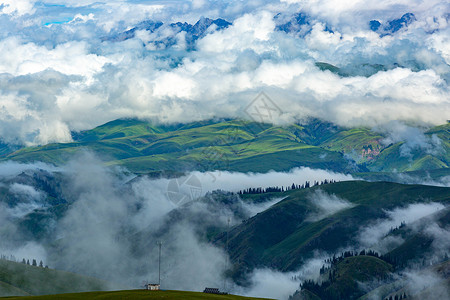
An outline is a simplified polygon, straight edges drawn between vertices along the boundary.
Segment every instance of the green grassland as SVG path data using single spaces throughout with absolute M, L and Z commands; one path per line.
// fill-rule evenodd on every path
M 366 128 L 345 128 L 315 120 L 306 125 L 276 126 L 252 122 L 235 120 L 213 120 L 167 126 L 161 125 L 157 126 L 148 122 L 134 119 L 124 119 L 110 122 L 93 129 L 73 134 L 73 142 L 52 144 L 24 148 L 11 153 L 4 149 L 1 159 L 25 162 L 41 161 L 56 164 L 63 164 L 76 153 L 83 149 L 88 149 L 96 153 L 106 164 L 124 166 L 133 172 L 140 173 L 155 171 L 163 171 L 217 170 L 264 172 L 271 170 L 284 171 L 301 166 L 327 169 L 346 173 L 372 171 L 380 172 L 429 170 L 449 167 L 450 155 L 450 124 L 435 127 L 426 132 L 426 137 L 438 136 L 440 143 L 439 148 L 428 151 L 421 149 L 413 150 L 409 157 L 402 152 L 402 143 L 386 146 L 381 143 L 383 136 Z M 352 158 L 359 166 L 351 165 L 344 154 Z
M 108 283 L 97 279 L 68 272 L 28 265 L 4 260 L 0 260 L 0 296 L 17 295 L 38 295 L 88 291 L 99 290 L 107 290 L 112 286 Z
M 201 299 L 221 299 L 225 300 L 252 299 L 267 299 L 265 298 L 256 298 L 233 295 L 221 295 L 207 294 L 198 292 L 176 291 L 158 291 L 136 290 L 124 290 L 122 291 L 98 292 L 75 293 L 39 296 L 23 297 L 11 297 L 6 299 L 35 300 L 72 300 L 83 299 L 92 300 L 115 299 L 119 300 L 130 299 L 144 299 L 167 299 L 165 300 L 178 299 L 194 300 Z
M 390 172 L 394 171 L 399 172 L 407 172 L 425 170 L 441 169 L 450 167 L 450 123 L 443 125 L 434 127 L 425 132 L 426 137 L 432 140 L 437 140 L 435 147 L 432 149 L 421 149 L 415 148 L 402 154 L 402 148 L 405 143 L 397 143 L 382 150 L 378 159 L 369 165 L 372 171 L 379 171 Z
M 393 266 L 378 258 L 369 256 L 357 256 L 346 258 L 335 267 L 336 275 L 335 281 L 327 288 L 330 293 L 337 295 L 341 294 L 342 295 L 355 293 L 359 289 L 358 282 L 365 282 L 377 279 L 381 280 L 385 278 L 394 270 Z
M 173 170 L 177 171 L 222 169 L 237 171 L 242 164 L 247 171 L 268 171 L 272 169 L 288 169 L 297 166 L 326 167 L 339 170 L 345 169 L 347 163 L 341 154 L 332 152 L 322 148 L 304 143 L 288 128 L 278 127 L 250 122 L 234 121 L 200 124 L 191 124 L 170 128 L 164 128 L 155 127 L 144 121 L 130 120 L 117 120 L 91 130 L 75 135 L 73 143 L 54 144 L 22 149 L 9 155 L 4 159 L 11 159 L 23 162 L 42 161 L 50 163 L 62 164 L 74 153 L 81 149 L 88 149 L 95 152 L 110 165 L 122 165 L 134 172 L 147 172 L 153 170 Z M 260 163 L 267 160 L 267 156 L 273 159 L 273 163 Z
M 331 137 L 321 144 L 324 147 L 330 150 L 335 151 L 341 151 L 348 152 L 355 151 L 359 152 L 365 147 L 369 148 L 369 146 L 375 150 L 381 150 L 381 145 L 377 142 L 384 137 L 366 128 L 354 128 L 348 130 L 339 132 Z

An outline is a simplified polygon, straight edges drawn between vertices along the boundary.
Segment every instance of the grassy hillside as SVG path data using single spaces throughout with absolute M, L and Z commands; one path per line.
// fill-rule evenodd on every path
M 7 296 L 29 296 L 30 294 L 18 288 L 6 283 L 0 281 L 0 297 Z
M 423 218 L 390 231 L 387 238 L 400 237 L 405 241 L 391 251 L 381 256 L 374 252 L 362 251 L 358 253 L 347 251 L 337 257 L 330 258 L 321 270 L 320 280 L 316 281 L 308 280 L 302 283 L 301 289 L 294 294 L 292 300 L 319 299 L 402 299 L 406 296 L 410 299 L 446 299 L 449 291 L 450 262 L 447 255 L 435 256 L 436 248 L 432 245 L 439 242 L 430 235 L 425 234 L 426 228 L 430 228 L 430 220 L 436 221 L 440 228 L 447 228 L 450 221 L 450 208 L 446 208 L 429 217 Z M 411 278 L 419 278 L 424 283 L 416 287 L 417 283 Z M 410 278 L 411 273 L 416 274 Z
M 410 262 L 417 261 L 417 259 L 427 253 L 431 255 L 434 240 L 433 237 L 424 233 L 428 225 L 427 219 L 422 219 L 395 230 L 389 234 L 390 237 L 399 238 L 405 241 L 398 247 L 385 254 L 390 260 L 396 262 L 396 265 L 406 267 Z M 441 228 L 448 228 L 450 225 L 450 207 L 447 208 L 432 215 L 432 217 L 439 226 Z
M 359 283 L 370 281 L 376 279 L 382 280 L 388 277 L 389 273 L 393 271 L 393 267 L 389 264 L 375 257 L 367 256 L 358 256 L 346 258 L 335 267 L 333 271 L 336 272 L 335 278 L 331 284 L 327 289 L 327 292 L 334 295 L 345 295 L 352 294 L 356 296 L 359 290 Z
M 345 170 L 348 164 L 341 154 L 305 143 L 291 131 L 300 129 L 294 126 L 291 128 L 275 127 L 265 124 L 237 121 L 195 123 L 168 127 L 156 127 L 144 121 L 132 120 L 117 120 L 91 130 L 74 135 L 74 142 L 63 144 L 53 144 L 37 147 L 27 148 L 14 152 L 5 158 L 24 162 L 39 161 L 60 164 L 64 163 L 72 154 L 81 149 L 89 149 L 95 152 L 110 165 L 123 165 L 135 172 L 147 172 L 153 170 L 170 170 L 174 171 L 197 170 L 210 170 L 217 169 L 228 170 L 265 171 L 273 169 L 286 170 L 296 166 L 322 167 L 337 170 Z M 273 161 L 262 164 L 269 156 Z
M 331 253 L 342 247 L 350 246 L 354 244 L 359 228 L 366 226 L 377 219 L 386 217 L 385 211 L 409 204 L 427 201 L 441 202 L 446 204 L 450 203 L 450 188 L 414 185 L 406 185 L 384 182 L 377 182 L 373 183 L 357 181 L 351 181 L 312 187 L 314 188 L 290 191 L 280 194 L 287 198 L 230 230 L 229 235 L 229 243 L 230 255 L 236 266 L 236 276 L 244 270 L 259 266 L 268 265 L 284 271 L 291 271 L 296 269 L 316 251 L 325 251 Z M 320 190 L 328 195 L 334 195 L 351 203 L 352 206 L 317 220 L 312 217 L 318 211 L 313 202 L 316 190 Z M 217 235 L 215 242 L 219 244 L 224 244 L 226 234 Z
M 359 298 L 359 300 L 367 300 L 380 298 L 381 295 L 385 299 L 390 297 L 394 300 L 396 295 L 398 300 L 400 295 L 407 295 L 407 299 L 419 300 L 422 299 L 447 299 L 449 294 L 450 280 L 450 260 L 448 260 L 433 266 L 424 268 L 418 271 L 416 270 L 417 274 L 425 278 L 431 274 L 435 274 L 435 280 L 430 281 L 430 283 L 416 288 L 413 294 L 410 289 L 407 288 L 409 282 L 403 277 L 398 275 L 397 280 L 380 286 Z
M 432 128 L 425 133 L 426 140 L 427 138 L 429 143 L 419 146 L 412 147 L 402 142 L 397 143 L 382 150 L 378 159 L 369 164 L 369 168 L 373 171 L 402 172 L 448 168 L 450 167 L 450 123 Z
M 300 166 L 328 169 L 341 172 L 374 171 L 409 171 L 448 168 L 450 159 L 450 124 L 434 127 L 426 133 L 427 138 L 434 140 L 439 147 L 413 149 L 410 155 L 405 155 L 402 143 L 386 146 L 381 143 L 383 136 L 366 128 L 343 128 L 332 124 L 314 120 L 306 125 L 274 126 L 267 124 L 236 120 L 224 121 L 213 120 L 167 126 L 156 126 L 148 122 L 132 119 L 113 121 L 93 129 L 73 134 L 73 142 L 46 145 L 21 149 L 9 154 L 5 149 L 2 158 L 24 162 L 41 161 L 63 165 L 74 153 L 82 149 L 89 149 L 95 152 L 109 165 L 122 165 L 135 172 L 142 173 L 156 171 L 220 170 L 264 172 L 271 170 L 285 171 Z M 360 165 L 357 167 L 348 161 L 350 157 Z
M 97 279 L 72 273 L 28 265 L 4 260 L 0 260 L 0 296 L 19 295 L 38 295 L 86 291 L 105 290 L 110 287 L 108 283 Z
M 366 128 L 355 128 L 336 133 L 331 137 L 322 143 L 320 144 L 325 148 L 334 151 L 340 151 L 348 153 L 354 153 L 356 160 L 363 161 L 368 161 L 375 158 L 382 149 L 384 147 L 378 142 L 384 137 Z
M 128 299 L 164 299 L 168 300 L 183 299 L 189 300 L 206 299 L 230 300 L 249 299 L 266 299 L 264 298 L 255 298 L 232 295 L 218 295 L 195 292 L 175 291 L 157 291 L 135 290 L 130 290 L 126 291 L 96 292 L 52 295 L 28 297 L 13 297 L 7 299 L 36 300 L 72 300 L 83 299 L 92 300 L 115 299 L 119 300 Z
M 298 292 L 293 296 L 293 300 L 302 299 L 355 299 L 365 294 L 361 287 L 364 283 L 369 282 L 386 280 L 394 269 L 391 265 L 380 259 L 372 256 L 361 255 L 352 257 L 345 258 L 336 264 L 327 272 L 323 276 L 321 284 L 316 284 L 312 282 L 307 282 L 303 283 L 302 290 Z

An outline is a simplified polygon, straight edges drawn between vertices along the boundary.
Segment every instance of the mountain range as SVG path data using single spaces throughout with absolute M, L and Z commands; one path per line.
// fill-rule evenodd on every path
M 112 36 L 105 37 L 102 39 L 117 42 L 122 41 L 136 37 L 136 33 L 139 31 L 143 31 L 149 33 L 154 33 L 154 39 L 150 41 L 157 45 L 161 45 L 165 47 L 171 47 L 177 43 L 176 34 L 185 33 L 184 39 L 187 45 L 187 49 L 191 50 L 195 48 L 195 42 L 199 39 L 205 36 L 208 32 L 222 30 L 233 24 L 221 18 L 215 19 L 206 18 L 202 17 L 193 25 L 186 22 L 177 22 L 166 25 L 162 22 L 158 21 L 155 22 L 150 20 L 144 21 L 129 30 Z M 171 33 L 169 36 L 162 31 L 169 29 Z
M 108 36 L 103 37 L 103 40 L 118 42 L 130 39 L 135 38 L 138 31 L 142 31 L 152 34 L 152 38 L 149 42 L 166 47 L 171 47 L 177 44 L 177 40 L 176 36 L 180 33 L 185 33 L 184 39 L 188 50 L 193 50 L 197 40 L 206 36 L 209 32 L 220 31 L 232 25 L 233 23 L 221 18 L 213 19 L 202 17 L 194 25 L 186 22 L 179 22 L 167 24 L 160 21 L 147 20 L 126 31 Z M 279 13 L 274 18 L 276 25 L 276 30 L 297 35 L 302 38 L 311 32 L 313 26 L 316 20 L 303 12 L 299 12 L 292 15 L 288 15 Z M 390 20 L 383 24 L 377 20 L 372 20 L 368 22 L 368 26 L 371 30 L 380 34 L 380 36 L 391 35 L 407 27 L 416 20 L 414 13 L 405 13 L 399 18 Z M 334 32 L 329 25 L 325 25 L 325 31 L 332 33 Z M 171 31 L 167 35 L 167 29 Z
M 183 205 L 163 216 L 157 231 L 150 227 L 137 231 L 124 224 L 122 231 L 131 231 L 130 235 L 123 237 L 133 250 L 131 256 L 138 260 L 148 254 L 141 249 L 157 250 L 149 241 L 157 239 L 170 240 L 170 234 L 183 224 L 195 230 L 203 240 L 228 252 L 232 266 L 227 274 L 237 285 L 248 286 L 253 270 L 267 267 L 284 272 L 296 272 L 320 252 L 324 257 L 324 272 L 318 282 L 304 281 L 293 299 L 326 299 L 331 294 L 354 299 L 382 288 L 385 296 L 405 289 L 405 280 L 397 282 L 400 271 L 412 264 L 424 272 L 430 263 L 445 262 L 445 251 L 438 252 L 435 245 L 442 242 L 439 237 L 427 231 L 426 227 L 446 228 L 450 219 L 448 214 L 449 188 L 420 185 L 406 185 L 386 181 L 408 182 L 405 178 L 415 178 L 415 182 L 448 178 L 450 123 L 425 129 L 420 143 L 393 140 L 388 134 L 366 128 L 347 128 L 315 119 L 304 123 L 281 126 L 238 120 L 211 120 L 186 124 L 158 125 L 138 119 L 119 119 L 89 130 L 73 133 L 73 142 L 22 148 L 15 151 L 4 146 L 2 160 L 26 163 L 45 162 L 51 165 L 62 166 L 73 157 L 88 150 L 102 159 L 105 166 L 125 168 L 138 176 L 113 188 L 117 194 L 132 195 L 142 178 L 179 177 L 191 171 L 212 171 L 217 170 L 243 172 L 289 171 L 294 168 L 305 167 L 330 170 L 380 182 L 351 181 L 341 182 L 326 181 L 319 183 L 286 182 L 286 188 L 262 189 L 256 185 L 242 192 L 215 191 Z M 26 170 L 16 175 L 2 178 L 0 186 L 1 203 L 14 212 L 14 224 L 21 233 L 20 237 L 10 236 L 10 242 L 17 243 L 24 237 L 46 245 L 47 249 L 55 259 L 65 241 L 51 242 L 59 227 L 51 224 L 59 224 L 83 196 L 84 190 L 75 193 L 70 183 L 71 177 L 57 169 L 51 171 L 47 169 Z M 437 207 L 439 212 L 412 220 L 391 219 L 394 212 L 421 207 Z M 376 235 L 375 243 L 364 242 L 362 236 L 366 229 L 368 236 L 382 220 L 394 227 Z M 224 210 L 231 212 L 235 221 L 229 231 L 219 219 Z M 383 254 L 357 255 L 364 249 L 374 249 Z M 255 215 L 248 209 L 259 205 L 266 205 Z M 332 255 L 339 255 L 343 257 L 331 263 L 326 261 Z M 132 208 L 138 211 L 142 204 L 129 202 Z M 366 282 L 371 288 L 362 288 L 358 282 Z M 84 272 L 75 265 L 71 271 Z M 274 199 L 278 199 L 276 205 L 268 206 Z M 26 187 L 34 187 L 32 194 Z M 349 273 L 347 263 L 353 271 Z
M 278 126 L 247 121 L 233 120 L 213 120 L 174 125 L 155 125 L 149 122 L 133 119 L 119 119 L 93 129 L 73 134 L 73 143 L 59 143 L 25 148 L 9 153 L 4 147 L 2 159 L 23 162 L 40 161 L 59 165 L 65 162 L 70 155 L 82 149 L 88 149 L 98 154 L 109 165 L 123 166 L 135 173 L 144 173 L 166 171 L 175 172 L 223 170 L 248 172 L 287 171 L 296 167 L 318 168 L 347 173 L 388 172 L 428 172 L 432 174 L 436 170 L 447 171 L 450 163 L 450 123 L 430 128 L 424 132 L 421 142 L 412 144 L 404 141 L 391 141 L 388 135 L 366 128 L 347 128 L 316 120 L 301 124 Z

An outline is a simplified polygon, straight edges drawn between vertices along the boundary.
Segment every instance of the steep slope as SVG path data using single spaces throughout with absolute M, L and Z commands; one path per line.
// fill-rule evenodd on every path
M 422 203 L 428 201 L 440 202 L 446 205 L 450 202 L 450 188 L 446 188 L 415 185 L 406 185 L 384 182 L 369 183 L 365 182 L 352 181 L 318 186 L 308 189 L 296 190 L 283 193 L 287 198 L 230 230 L 229 235 L 229 243 L 230 255 L 236 266 L 236 276 L 243 271 L 262 266 L 270 266 L 285 271 L 291 271 L 296 269 L 316 251 L 322 251 L 333 253 L 338 249 L 357 244 L 356 237 L 359 230 L 379 219 L 387 217 L 386 211 L 414 203 Z M 315 203 L 323 196 L 347 203 L 341 210 L 320 215 L 320 211 Z M 222 245 L 225 241 L 226 233 L 217 236 L 215 242 Z
M 402 276 L 398 276 L 396 280 L 380 286 L 364 295 L 359 298 L 361 300 L 378 299 L 376 298 L 387 299 L 400 299 L 400 295 L 404 299 L 411 299 L 415 300 L 424 299 L 447 299 L 450 291 L 449 289 L 450 277 L 450 259 L 441 263 L 431 266 L 426 266 L 419 270 L 414 271 L 415 275 L 419 278 L 419 282 L 413 282 Z M 434 279 L 428 282 L 426 281 L 429 277 Z
M 345 258 L 337 263 L 322 276 L 322 283 L 318 284 L 310 281 L 302 283 L 302 290 L 293 295 L 292 300 L 309 299 L 314 299 L 315 296 L 318 299 L 355 299 L 365 294 L 361 286 L 369 282 L 386 280 L 394 269 L 392 265 L 376 257 L 363 255 L 350 257 Z

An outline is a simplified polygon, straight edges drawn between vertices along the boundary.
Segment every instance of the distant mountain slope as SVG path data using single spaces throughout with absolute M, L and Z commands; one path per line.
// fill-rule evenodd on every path
M 186 22 L 181 22 L 166 24 L 162 22 L 149 20 L 141 22 L 134 27 L 127 31 L 110 36 L 104 37 L 103 40 L 108 40 L 118 42 L 134 38 L 139 31 L 154 33 L 153 40 L 148 41 L 156 46 L 169 47 L 177 44 L 180 37 L 177 38 L 177 34 L 184 33 L 183 37 L 186 43 L 187 50 L 191 50 L 195 48 L 195 42 L 206 35 L 210 32 L 224 29 L 233 24 L 221 18 L 213 19 L 202 17 L 193 25 Z
M 416 21 L 416 16 L 412 13 L 405 13 L 402 17 L 388 21 L 383 27 L 382 23 L 377 20 L 372 20 L 369 22 L 369 26 L 372 31 L 377 32 L 382 36 L 392 34 L 404 28 L 407 28 L 412 22 Z
M 5 260 L 0 260 L 0 296 L 11 296 L 40 295 L 61 293 L 105 290 L 111 288 L 109 283 L 93 278 L 67 272 L 28 265 Z
M 425 132 L 425 137 L 429 139 L 430 143 L 425 145 L 418 145 L 412 147 L 404 142 L 400 142 L 390 146 L 382 150 L 377 160 L 373 161 L 369 166 L 371 170 L 378 171 L 391 171 L 401 172 L 423 170 L 428 170 L 446 168 L 450 168 L 450 125 L 448 122 L 446 125 L 436 126 Z M 433 148 L 433 143 L 435 143 Z
M 450 154 L 450 124 L 435 127 L 425 132 L 425 138 L 429 140 L 430 144 L 410 148 L 402 142 L 390 145 L 383 144 L 384 135 L 365 128 L 345 128 L 329 123 L 314 120 L 304 125 L 277 126 L 239 120 L 219 121 L 213 120 L 165 126 L 157 126 L 148 122 L 134 119 L 125 119 L 110 122 L 93 129 L 73 134 L 74 142 L 53 144 L 26 148 L 2 156 L 4 161 L 10 159 L 23 162 L 40 161 L 57 164 L 64 164 L 70 156 L 82 149 L 88 149 L 95 152 L 110 165 L 123 165 L 133 172 L 142 173 L 165 170 L 181 172 L 193 170 L 218 170 L 264 172 L 271 170 L 283 171 L 302 166 L 325 169 L 348 173 L 374 171 L 379 172 L 399 172 L 442 169 L 449 168 Z
M 74 142 L 63 144 L 51 144 L 39 147 L 27 148 L 17 151 L 5 158 L 24 162 L 39 161 L 60 164 L 65 162 L 70 155 L 81 149 L 89 149 L 96 152 L 111 165 L 123 165 L 135 172 L 147 172 L 153 170 L 173 170 L 177 171 L 200 170 L 240 170 L 265 172 L 271 170 L 287 170 L 294 167 L 305 166 L 343 171 L 347 169 L 348 162 L 342 154 L 324 149 L 304 142 L 292 132 L 294 128 L 275 127 L 265 124 L 236 121 L 194 123 L 169 127 L 157 127 L 143 121 L 129 120 L 117 120 L 94 129 L 74 135 Z M 267 160 L 268 156 L 273 161 Z

